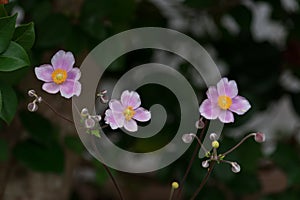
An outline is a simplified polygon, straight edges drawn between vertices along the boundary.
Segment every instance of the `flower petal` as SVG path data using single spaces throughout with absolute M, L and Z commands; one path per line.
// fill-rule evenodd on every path
M 226 123 L 230 123 L 234 122 L 234 117 L 232 112 L 228 110 L 221 110 L 221 111 L 218 118 L 219 118 L 221 122 Z
M 130 121 L 125 120 L 124 124 L 124 128 L 128 131 L 132 132 L 136 132 L 138 128 L 137 125 L 136 121 L 134 120 L 128 120 Z
M 55 93 L 59 92 L 59 87 L 60 89 L 59 85 L 58 85 L 53 82 L 49 83 L 44 83 L 42 87 L 43 90 L 51 94 L 57 94 Z
M 114 130 L 118 128 L 118 125 L 115 119 L 114 118 L 113 113 L 112 115 L 112 111 L 111 109 L 107 109 L 105 113 L 105 117 L 104 119 L 106 124 L 109 124 L 112 129 Z
M 39 80 L 46 82 L 50 82 L 54 81 L 52 79 L 52 74 L 54 70 L 52 66 L 48 64 L 45 64 L 38 67 L 35 67 L 34 72 L 35 70 L 35 74 Z
M 78 96 L 80 95 L 81 91 L 81 85 L 78 81 L 74 81 L 66 80 L 65 82 L 60 85 L 60 89 L 61 95 L 62 96 L 66 98 L 70 98 L 75 95 Z
M 211 102 L 217 102 L 218 100 L 218 95 L 219 97 L 217 89 L 215 86 L 211 86 L 206 93 L 208 98 Z
M 135 109 L 138 108 L 141 104 L 141 102 L 140 97 L 138 93 L 134 91 L 129 92 L 128 90 L 127 90 L 123 92 L 121 96 L 121 101 L 123 105 L 123 106 L 127 107 L 128 106 L 132 106 L 134 110 Z
M 121 103 L 120 101 L 113 99 L 109 102 L 109 107 L 113 112 L 117 113 L 121 113 L 123 114 L 125 108 L 124 107 Z
M 215 119 L 220 115 L 218 114 L 222 111 L 221 110 L 217 104 L 213 102 L 212 103 L 209 99 L 205 99 L 207 100 L 204 100 L 200 106 L 199 110 L 201 115 L 207 119 Z
M 236 96 L 236 97 L 232 99 L 232 104 L 229 109 L 230 110 L 238 114 L 239 115 L 241 115 L 248 111 L 251 107 L 251 106 L 248 100 L 245 98 L 241 96 Z
M 124 117 L 123 113 L 117 113 L 113 111 L 112 112 L 113 116 L 115 120 L 115 121 L 119 128 L 123 127 L 125 122 L 125 115 Z
M 141 107 L 135 110 L 135 115 L 132 117 L 138 121 L 145 122 L 150 120 L 151 118 L 151 113 L 147 110 Z
M 223 78 L 218 82 L 217 86 L 217 90 L 219 95 L 225 95 L 230 97 L 233 98 L 236 96 L 237 96 L 238 92 L 237 85 L 235 81 L 234 80 L 228 81 L 228 79 L 227 78 Z
M 75 68 L 71 69 L 68 73 L 67 78 L 69 80 L 77 81 L 79 80 L 81 76 L 81 72 L 79 68 Z
M 51 62 L 54 69 L 63 69 L 67 71 L 68 72 L 72 69 L 75 62 L 75 60 L 73 54 L 70 52 L 66 52 L 62 50 L 60 50 L 52 57 Z

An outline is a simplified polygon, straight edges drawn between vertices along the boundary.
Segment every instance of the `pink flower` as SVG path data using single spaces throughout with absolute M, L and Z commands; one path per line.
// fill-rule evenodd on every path
M 128 90 L 127 90 L 122 93 L 121 97 L 121 101 L 116 100 L 112 99 L 109 103 L 109 108 L 111 109 L 107 109 L 105 113 L 105 120 L 106 124 L 109 124 L 112 129 L 122 128 L 123 127 L 127 130 L 131 132 L 135 132 L 138 129 L 136 120 L 141 122 L 145 122 L 150 120 L 151 118 L 151 113 L 147 110 L 141 107 L 140 108 L 141 102 L 140 97 L 138 93 L 134 91 L 129 92 Z
M 52 57 L 51 62 L 52 65 L 48 64 L 45 64 L 35 68 L 35 73 L 38 79 L 45 82 L 42 87 L 43 90 L 51 94 L 57 94 L 60 90 L 61 96 L 66 98 L 70 98 L 75 95 L 79 96 L 81 92 L 81 85 L 78 80 L 80 79 L 81 73 L 79 68 L 73 68 L 75 61 L 73 54 L 71 52 L 67 52 L 60 50 Z
M 207 119 L 213 120 L 219 118 L 220 121 L 224 123 L 229 123 L 234 122 L 234 117 L 232 112 L 237 113 L 235 114 L 241 115 L 248 111 L 251 107 L 247 99 L 241 96 L 238 96 L 238 91 L 236 82 L 232 80 L 229 82 L 227 78 L 223 78 L 217 83 L 217 87 L 213 86 L 209 87 L 207 94 L 208 99 L 204 100 L 200 106 L 199 110 L 201 115 Z

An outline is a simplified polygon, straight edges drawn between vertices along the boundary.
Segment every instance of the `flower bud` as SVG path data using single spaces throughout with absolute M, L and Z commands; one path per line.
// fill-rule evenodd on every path
M 215 140 L 215 141 L 212 142 L 212 147 L 217 149 L 219 146 L 219 142 Z
M 30 97 L 35 97 L 36 95 L 36 94 L 35 90 L 30 90 L 29 89 L 28 94 Z
M 173 182 L 172 184 L 172 188 L 177 189 L 179 188 L 179 186 L 178 182 Z
M 261 143 L 265 141 L 265 134 L 260 132 L 256 133 L 254 138 L 256 142 Z
M 102 118 L 100 115 L 96 115 L 92 117 L 98 122 L 100 122 Z
M 240 169 L 240 165 L 235 162 L 233 162 L 231 163 L 232 167 L 231 170 L 232 168 L 232 172 L 236 173 L 240 172 L 241 168 Z
M 31 112 L 36 112 L 38 109 L 38 105 L 34 102 L 32 102 L 28 104 L 27 109 Z
M 186 143 L 191 143 L 193 141 L 195 134 L 191 133 L 189 134 L 184 134 L 182 137 L 183 142 Z
M 201 117 L 200 119 L 196 121 L 195 126 L 197 129 L 203 129 L 205 127 L 205 123 L 203 121 Z
M 88 129 L 96 127 L 95 126 L 95 121 L 91 118 L 89 118 L 85 120 L 85 127 Z
M 89 113 L 87 108 L 83 108 L 81 111 L 81 115 L 82 117 L 86 117 L 90 114 Z
M 218 138 L 217 134 L 215 133 L 211 133 L 209 137 L 211 141 L 216 141 Z
M 202 162 L 202 167 L 204 168 L 208 168 L 209 166 L 209 160 L 206 160 Z

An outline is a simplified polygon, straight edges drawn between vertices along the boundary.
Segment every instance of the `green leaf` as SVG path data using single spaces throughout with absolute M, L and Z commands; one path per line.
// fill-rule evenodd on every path
M 29 23 L 27 24 L 21 25 L 16 28 L 13 36 L 13 40 L 19 44 L 27 51 L 31 49 L 34 43 L 35 39 L 34 25 L 33 23 Z
M 20 118 L 22 123 L 24 127 L 32 137 L 33 139 L 42 144 L 48 145 L 51 144 L 56 141 L 57 135 L 53 126 L 49 120 L 41 115 L 37 113 L 33 113 L 26 111 L 22 111 L 20 114 Z
M 0 53 L 4 52 L 7 48 L 12 38 L 15 28 L 16 21 L 17 15 L 16 13 L 15 15 L 7 17 L 0 18 Z
M 64 152 L 62 148 L 59 144 L 55 143 L 54 143 L 50 146 L 42 145 L 37 143 L 32 140 L 27 140 L 23 142 L 18 144 L 15 148 L 13 152 L 17 160 L 19 160 L 22 164 L 31 169 L 35 171 L 43 172 L 47 172 L 62 173 L 64 169 Z
M 6 161 L 8 159 L 8 155 L 9 149 L 8 145 L 6 141 L 2 139 L 0 139 L 0 162 Z
M 0 55 L 0 71 L 11 71 L 19 69 L 30 65 L 30 61 L 26 52 L 20 45 L 15 42 L 12 41 L 7 49 L 4 53 Z
M 0 84 L 0 88 L 2 99 L 2 108 L 0 114 L 0 118 L 3 119 L 8 125 L 12 120 L 16 112 L 17 106 L 17 97 L 13 89 L 9 86 L 4 84 Z
M 82 143 L 80 139 L 77 137 L 71 136 L 67 136 L 64 138 L 64 142 L 67 147 L 74 152 L 78 154 L 82 154 L 85 150 L 85 148 Z

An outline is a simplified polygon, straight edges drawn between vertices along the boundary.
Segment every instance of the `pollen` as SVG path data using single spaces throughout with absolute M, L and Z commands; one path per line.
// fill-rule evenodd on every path
M 132 106 L 128 106 L 123 112 L 124 115 L 126 120 L 128 121 L 132 119 L 135 114 L 135 112 Z
M 232 104 L 232 99 L 229 97 L 225 95 L 223 96 L 219 96 L 218 99 L 218 104 L 221 109 L 225 110 L 229 109 Z
M 57 84 L 61 84 L 66 81 L 67 77 L 67 71 L 62 69 L 58 69 L 54 70 L 51 76 L 52 76 L 52 78 L 53 82 Z

